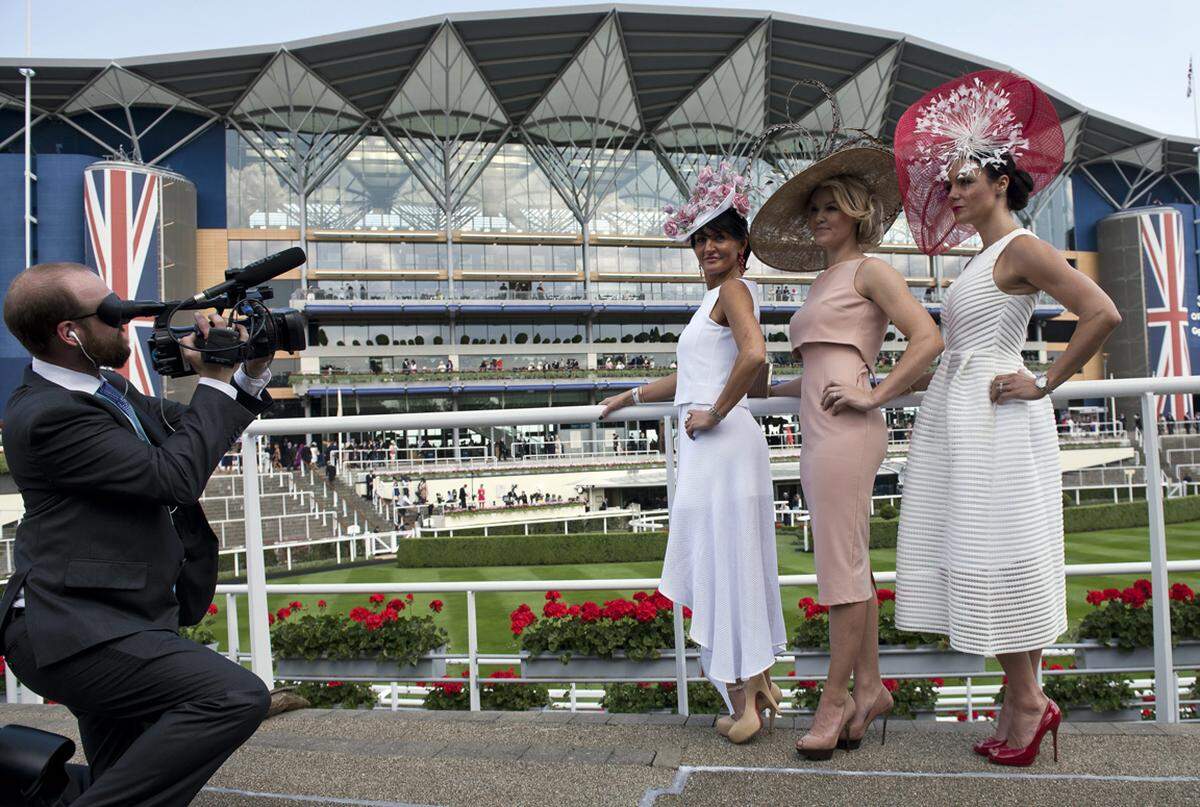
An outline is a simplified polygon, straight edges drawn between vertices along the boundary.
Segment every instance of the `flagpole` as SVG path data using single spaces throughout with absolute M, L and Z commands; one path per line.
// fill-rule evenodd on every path
M 24 78 L 25 89 L 24 102 L 24 219 L 25 265 L 27 269 L 32 263 L 32 182 L 33 178 L 31 167 L 31 81 L 36 72 L 31 68 L 25 67 L 18 70 Z M 31 58 L 32 54 L 31 44 L 32 34 L 32 0 L 26 0 L 25 51 L 26 58 Z

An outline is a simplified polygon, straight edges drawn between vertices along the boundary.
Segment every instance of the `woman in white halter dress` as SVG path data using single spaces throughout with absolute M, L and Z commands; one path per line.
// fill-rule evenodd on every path
M 746 405 L 745 396 L 765 362 L 765 346 L 759 321 L 758 285 L 741 277 L 750 248 L 746 220 L 730 209 L 701 228 L 690 238 L 709 288 L 678 342 L 678 372 L 605 400 L 603 415 L 632 403 L 672 400 L 682 429 L 678 438 L 678 472 L 670 510 L 669 535 L 660 588 L 664 595 L 692 610 L 689 637 L 700 646 L 702 670 L 722 695 L 733 717 L 718 720 L 717 730 L 736 744 L 750 740 L 762 726 L 760 710 L 778 711 L 779 688 L 771 683 L 768 672 L 786 643 L 777 565 L 773 487 L 765 435 Z

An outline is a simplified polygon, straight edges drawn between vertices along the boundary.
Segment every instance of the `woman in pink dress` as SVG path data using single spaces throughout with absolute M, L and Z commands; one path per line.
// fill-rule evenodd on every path
M 891 712 L 892 699 L 881 680 L 878 657 L 878 608 L 869 560 L 869 517 L 875 477 L 886 452 L 886 426 L 880 406 L 903 393 L 926 369 L 943 348 L 936 325 L 894 267 L 864 253 L 878 244 L 900 207 L 891 151 L 862 141 L 820 159 L 777 191 L 756 217 L 752 238 L 763 262 L 787 271 L 820 271 L 805 301 L 790 323 L 792 350 L 804 364 L 803 377 L 772 387 L 771 395 L 800 397 L 801 483 L 811 519 L 819 603 L 830 608 L 830 664 L 826 684 L 810 729 L 795 746 L 807 759 L 829 760 L 835 747 L 857 748 L 872 721 Z M 876 385 L 873 371 L 889 320 L 909 339 L 903 359 Z M 854 696 L 848 690 L 853 674 Z

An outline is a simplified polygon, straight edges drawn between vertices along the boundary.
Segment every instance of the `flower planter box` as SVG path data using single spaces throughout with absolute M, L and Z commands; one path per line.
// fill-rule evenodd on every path
M 885 676 L 918 675 L 947 677 L 979 674 L 985 671 L 985 660 L 982 656 L 929 646 L 910 648 L 906 646 L 880 646 L 880 673 Z M 829 662 L 829 652 L 812 648 L 791 648 L 795 655 L 795 666 L 796 676 L 802 678 L 820 677 L 827 673 Z
M 555 655 L 541 655 L 522 658 L 522 678 L 558 681 L 632 681 L 673 680 L 676 676 L 675 655 L 673 650 L 663 650 L 659 658 L 646 661 L 632 661 L 619 651 L 610 659 L 591 656 L 572 656 L 565 665 Z M 688 655 L 685 666 L 688 678 L 701 676 L 699 659 Z
M 414 665 L 402 665 L 396 661 L 378 658 L 350 659 L 338 659 L 318 658 L 313 660 L 284 658 L 276 660 L 275 678 L 287 680 L 354 680 L 387 681 L 445 677 L 446 659 L 439 657 L 424 657 Z M 435 650 L 435 655 L 445 653 L 445 646 Z
M 1152 647 L 1138 648 L 1131 651 L 1123 650 L 1115 646 L 1098 643 L 1086 643 L 1087 647 L 1076 649 L 1076 664 L 1079 669 L 1093 669 L 1150 670 L 1154 668 L 1154 651 Z M 1200 666 L 1200 641 L 1184 641 L 1173 647 L 1173 665 L 1178 666 Z
M 1066 720 L 1070 722 L 1113 722 L 1138 721 L 1142 720 L 1140 710 L 1135 708 L 1127 708 L 1103 711 L 1097 711 L 1088 706 L 1072 706 L 1067 709 Z

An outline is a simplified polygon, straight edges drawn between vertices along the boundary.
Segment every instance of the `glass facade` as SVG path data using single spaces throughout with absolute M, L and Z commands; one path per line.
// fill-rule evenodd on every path
M 603 372 L 666 368 L 690 313 L 598 309 L 591 318 L 552 307 L 453 306 L 453 301 L 597 301 L 603 303 L 697 303 L 707 290 L 692 250 L 660 240 L 664 205 L 679 204 L 698 171 L 725 159 L 752 173 L 755 184 L 784 179 L 807 164 L 792 143 L 775 142 L 756 159 L 749 148 L 766 123 L 769 44 L 765 26 L 744 38 L 695 88 L 648 122 L 634 92 L 616 24 L 608 18 L 516 122 L 507 113 L 452 26 L 441 27 L 370 127 L 341 101 L 322 102 L 316 77 L 287 53 L 277 58 L 230 117 L 236 127 L 227 133 L 227 209 L 230 229 L 307 229 L 308 285 L 280 281 L 275 295 L 314 302 L 448 301 L 447 314 L 371 314 L 369 305 L 310 311 L 311 357 L 305 373 L 391 375 L 446 372 Z M 902 214 L 874 253 L 906 278 L 914 298 L 935 306 L 980 243 L 974 237 L 956 254 L 932 258 L 919 254 Z M 761 302 L 779 307 L 764 316 L 763 330 L 774 362 L 793 371 L 786 322 L 808 291 L 812 276 L 791 277 L 750 257 L 747 273 L 760 279 Z M 882 127 L 887 85 L 897 53 L 887 50 L 837 91 L 845 125 L 875 131 Z M 1071 184 L 1062 181 L 1030 210 L 1027 222 L 1049 242 L 1068 249 L 1073 235 Z M 463 408 L 562 403 L 568 394 L 474 393 L 467 390 L 457 397 Z M 298 242 L 255 239 L 229 241 L 229 264 L 240 266 Z M 408 411 L 435 404 L 414 396 L 391 402 L 356 400 L 354 411 Z M 826 131 L 832 109 L 818 102 L 801 122 L 817 134 Z M 596 393 L 583 391 L 572 402 L 591 403 Z

